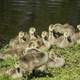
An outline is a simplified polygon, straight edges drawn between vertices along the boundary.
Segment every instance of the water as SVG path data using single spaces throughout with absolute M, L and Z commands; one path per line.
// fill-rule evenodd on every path
M 33 26 L 37 28 L 40 33 L 42 30 L 46 30 L 48 28 L 49 24 L 53 23 L 53 24 L 58 22 L 62 23 L 66 23 L 67 22 L 74 25 L 75 26 L 80 23 L 80 0 L 0 0 L 0 35 L 1 35 L 8 37 L 7 36 L 10 38 L 15 36 L 20 30 L 27 31 L 28 31 L 29 27 Z

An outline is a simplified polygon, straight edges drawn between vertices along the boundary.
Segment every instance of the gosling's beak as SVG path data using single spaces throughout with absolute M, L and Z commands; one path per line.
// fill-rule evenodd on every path
M 22 39 L 25 41 L 26 41 L 26 39 L 23 35 Z
M 45 36 L 44 39 L 47 40 L 48 40 L 48 37 Z
M 69 35 L 67 38 L 67 39 L 69 42 L 73 42 L 72 41 L 70 37 Z
M 37 34 L 35 33 L 37 32 L 34 32 L 34 36 L 37 38 L 38 38 Z

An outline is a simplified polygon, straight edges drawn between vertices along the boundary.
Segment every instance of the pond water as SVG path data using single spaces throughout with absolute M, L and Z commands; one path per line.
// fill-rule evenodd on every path
M 58 22 L 62 23 L 66 23 L 67 22 L 74 25 L 75 27 L 78 23 L 79 25 L 80 19 L 80 0 L 0 0 L 0 35 L 9 36 L 7 37 L 12 37 L 16 35 L 20 30 L 27 31 L 28 31 L 29 27 L 32 27 L 33 26 L 37 28 L 39 33 L 40 32 L 43 30 L 46 30 L 48 28 L 49 24 L 53 23 L 53 24 Z

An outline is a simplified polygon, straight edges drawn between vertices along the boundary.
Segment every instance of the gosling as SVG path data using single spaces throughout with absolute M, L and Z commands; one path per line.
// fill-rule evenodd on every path
M 25 55 L 23 56 L 19 59 L 20 61 L 20 67 L 26 71 L 27 72 L 31 73 L 33 70 L 34 69 L 35 69 L 41 66 L 47 62 L 48 60 L 48 54 L 46 53 L 44 53 L 40 51 L 37 49 L 28 49 Z
M 9 47 L 15 49 L 13 48 L 18 48 L 24 44 L 25 42 L 24 38 L 23 40 L 24 36 L 24 32 L 22 31 L 20 31 L 17 37 L 13 39 L 9 42 Z

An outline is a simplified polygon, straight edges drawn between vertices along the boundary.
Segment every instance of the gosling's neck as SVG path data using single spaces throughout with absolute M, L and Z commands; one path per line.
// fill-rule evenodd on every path
M 50 44 L 47 38 L 46 40 L 45 38 L 46 37 L 42 38 L 42 40 L 45 46 L 49 48 L 50 46 Z
M 24 39 L 19 37 L 18 41 L 19 39 L 19 43 L 24 43 L 26 41 L 22 40 Z
M 34 34 L 30 34 L 30 39 L 33 40 L 31 39 L 36 39 L 35 35 Z
M 53 36 L 53 31 L 49 31 L 49 40 L 54 39 L 55 39 L 54 34 Z

